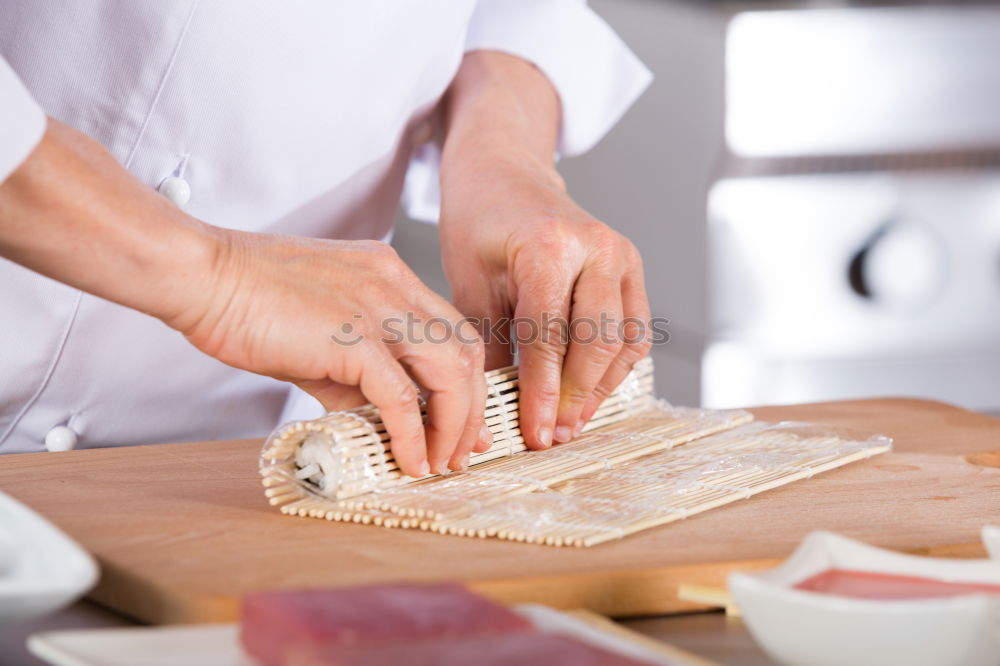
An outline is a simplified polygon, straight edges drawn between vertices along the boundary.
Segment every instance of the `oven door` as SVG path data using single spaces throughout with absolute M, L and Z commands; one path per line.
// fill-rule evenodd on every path
M 703 361 L 703 403 L 711 407 L 810 401 L 881 395 L 905 395 L 941 399 L 980 409 L 1000 409 L 1000 171 L 831 174 L 732 179 L 717 182 L 710 195 L 710 337 Z

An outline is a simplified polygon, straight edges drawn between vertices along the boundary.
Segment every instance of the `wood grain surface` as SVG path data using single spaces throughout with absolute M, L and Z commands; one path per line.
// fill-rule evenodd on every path
M 814 421 L 862 428 L 894 436 L 896 451 L 660 528 L 589 549 L 556 548 L 286 517 L 267 504 L 261 490 L 257 466 L 260 440 L 178 444 L 16 455 L 0 457 L 0 488 L 41 512 L 95 554 L 102 567 L 102 579 L 91 598 L 137 618 L 156 623 L 225 621 L 234 619 L 240 594 L 280 586 L 336 586 L 392 580 L 459 579 L 502 601 L 546 603 L 561 608 L 585 608 L 611 616 L 630 616 L 696 609 L 675 597 L 678 584 L 722 585 L 729 571 L 771 567 L 812 530 L 828 529 L 881 546 L 942 555 L 983 556 L 977 533 L 985 522 L 1000 522 L 1000 469 L 985 463 L 996 458 L 977 454 L 1000 451 L 1000 420 L 939 403 L 904 399 L 883 399 L 754 409 L 758 419 Z

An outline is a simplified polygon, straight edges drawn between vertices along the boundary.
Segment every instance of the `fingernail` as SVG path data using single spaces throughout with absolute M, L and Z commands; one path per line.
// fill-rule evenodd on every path
M 426 476 L 430 474 L 430 467 L 429 462 L 425 460 L 421 465 L 419 471 L 419 476 Z
M 547 427 L 543 427 L 538 430 L 538 439 L 543 448 L 549 448 L 552 443 L 552 434 L 551 430 Z
M 467 453 L 461 460 L 460 463 L 460 467 L 462 471 L 467 470 L 469 466 L 470 462 L 470 457 Z
M 493 441 L 492 434 L 488 427 L 484 424 L 481 428 L 479 435 L 480 440 L 488 444 L 492 444 Z
M 577 422 L 574 428 L 573 433 L 574 437 L 579 436 L 587 423 L 582 419 Z
M 572 430 L 567 426 L 563 425 L 559 425 L 555 428 L 554 435 L 554 441 L 561 443 L 567 443 L 572 437 Z

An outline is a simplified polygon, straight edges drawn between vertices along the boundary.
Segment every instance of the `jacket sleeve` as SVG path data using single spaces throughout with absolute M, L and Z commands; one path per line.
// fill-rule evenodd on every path
M 20 80 L 4 59 L 0 56 L 0 184 L 25 160 L 42 138 L 46 125 L 46 117 L 44 112 L 31 96 Z
M 497 50 L 515 55 L 532 63 L 547 76 L 561 99 L 562 115 L 558 153 L 563 156 L 573 156 L 588 151 L 611 129 L 651 82 L 652 74 L 603 19 L 586 5 L 586 0 L 478 0 L 467 31 L 466 50 Z M 419 148 L 408 171 L 403 203 L 411 217 L 434 222 L 439 212 L 438 170 L 440 154 L 437 145 L 427 144 Z

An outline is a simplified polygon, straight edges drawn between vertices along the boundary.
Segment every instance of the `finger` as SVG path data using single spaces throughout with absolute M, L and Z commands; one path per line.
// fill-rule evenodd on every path
M 380 409 L 382 419 L 391 438 L 390 448 L 396 462 L 403 473 L 415 477 L 426 476 L 430 471 L 422 416 L 420 410 L 418 389 L 402 366 L 391 355 L 384 346 L 372 345 L 366 349 L 358 387 L 368 399 Z
M 482 340 L 484 347 L 484 370 L 509 366 L 513 360 L 509 328 L 510 316 L 499 295 L 492 297 L 464 290 L 455 290 L 453 296 L 454 305 Z M 469 416 L 462 442 L 449 462 L 449 468 L 456 470 L 465 469 L 468 465 L 467 455 L 472 452 L 483 453 L 492 446 L 492 435 L 482 420 Z M 484 411 L 488 393 L 484 378 L 481 386 Z M 494 305 L 482 306 L 491 301 Z M 481 424 L 477 433 L 477 424 Z M 476 405 L 476 397 L 472 403 Z
M 486 426 L 482 426 L 486 430 L 481 432 L 480 438 L 473 448 L 473 452 L 478 453 L 483 453 L 492 448 L 493 441 L 493 435 Z
M 582 271 L 574 289 L 569 345 L 561 375 L 561 395 L 554 433 L 554 441 L 558 443 L 568 442 L 576 429 L 586 402 L 592 397 L 596 388 L 621 350 L 622 344 L 618 334 L 618 325 L 622 319 L 622 295 L 620 274 L 594 269 Z
M 467 381 L 470 393 L 470 410 L 461 436 L 447 464 L 450 469 L 458 471 L 468 468 L 469 456 L 472 451 L 481 448 L 481 440 L 490 434 L 484 424 L 484 415 L 487 396 L 487 389 L 482 366 L 485 351 L 482 341 L 473 325 L 465 320 L 458 323 L 456 340 L 463 345 L 473 345 L 478 347 L 467 352 L 472 355 L 473 368 Z
M 578 435 L 584 424 L 590 420 L 601 404 L 625 378 L 637 362 L 647 355 L 652 345 L 651 313 L 643 282 L 642 270 L 640 266 L 622 279 L 622 300 L 624 317 L 622 331 L 623 344 L 621 350 L 612 362 L 604 376 L 585 405 L 575 431 Z
M 465 385 L 469 398 L 469 408 L 462 434 L 448 463 L 449 467 L 454 470 L 465 469 L 468 465 L 468 456 L 472 450 L 482 451 L 484 446 L 483 439 L 489 441 L 485 445 L 487 449 L 492 442 L 484 421 L 487 387 L 485 379 L 485 349 L 482 339 L 474 327 L 464 319 L 460 319 L 456 328 L 456 339 L 461 346 L 459 353 L 466 358 L 463 369 Z
M 422 286 L 408 293 L 416 325 L 410 329 L 416 336 L 389 347 L 392 351 L 427 392 L 427 417 L 425 428 L 428 461 L 433 473 L 444 473 L 456 449 L 460 447 L 467 452 L 476 445 L 483 418 L 482 403 L 473 408 L 473 399 L 478 393 L 483 374 L 483 345 L 474 328 L 465 322 L 461 314 L 442 297 Z M 420 283 L 408 267 L 403 268 L 414 284 Z
M 463 330 L 460 319 L 454 311 L 449 325 L 442 316 L 425 319 L 424 336 L 400 346 L 401 355 L 397 357 L 419 384 L 428 392 L 425 430 L 428 462 L 433 473 L 443 473 L 455 451 L 466 436 L 466 424 L 471 420 L 479 419 L 470 435 L 471 441 L 465 446 L 468 451 L 474 446 L 482 420 L 482 405 L 472 410 L 472 398 L 476 394 L 472 379 L 482 377 L 482 345 L 477 343 L 462 343 L 457 340 L 455 332 Z
M 492 437 L 484 422 L 484 418 L 487 396 L 487 388 L 485 378 L 481 376 L 481 381 L 474 383 L 474 393 L 471 398 L 471 412 L 462 436 L 449 462 L 449 468 L 453 470 L 463 470 L 468 467 L 470 454 L 474 451 L 480 453 L 488 449 L 492 442 Z
M 519 291 L 513 330 L 519 353 L 519 425 L 528 449 L 542 449 L 551 446 L 553 429 L 560 396 L 561 374 L 567 339 L 567 320 L 572 281 L 561 282 L 552 280 L 550 275 L 525 282 L 525 287 Z

